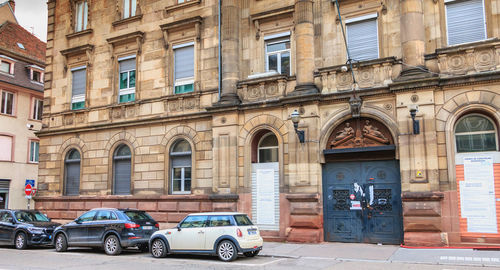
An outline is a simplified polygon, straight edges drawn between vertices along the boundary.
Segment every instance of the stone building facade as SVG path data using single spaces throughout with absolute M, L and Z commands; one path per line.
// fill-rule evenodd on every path
M 340 16 L 332 0 L 185 0 L 108 0 L 66 1 L 48 0 L 49 8 L 43 127 L 40 136 L 39 190 L 36 205 L 54 219 L 69 220 L 93 207 L 132 207 L 146 210 L 164 226 L 171 226 L 190 212 L 209 211 L 238 211 L 248 213 L 268 240 L 404 243 L 408 245 L 492 245 L 500 243 L 496 197 L 498 149 L 500 51 L 500 2 L 496 0 L 427 0 L 339 1 Z M 470 158 L 487 156 L 482 171 L 496 173 L 487 179 L 488 189 L 478 189 L 489 197 L 479 216 L 470 216 L 470 209 L 479 203 L 465 184 L 480 181 L 471 177 Z M 346 65 L 343 26 L 353 66 Z M 362 100 L 361 108 L 349 105 L 355 95 Z M 291 116 L 295 111 L 300 115 L 295 128 Z M 305 133 L 303 143 L 298 136 L 301 130 Z

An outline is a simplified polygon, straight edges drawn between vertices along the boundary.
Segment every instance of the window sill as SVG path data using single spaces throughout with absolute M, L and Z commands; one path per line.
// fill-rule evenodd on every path
M 94 31 L 90 28 L 88 29 L 76 32 L 69 34 L 66 35 L 66 38 L 69 39 L 76 37 L 84 36 L 85 35 L 90 34 Z
M 112 24 L 114 27 L 125 24 L 132 22 L 141 20 L 142 18 L 142 14 L 141 14 L 126 18 L 116 21 L 112 22 Z
M 197 5 L 201 3 L 201 0 L 192 0 L 184 3 L 178 4 L 177 4 L 170 6 L 169 6 L 165 8 L 165 12 L 167 13 L 180 9 L 186 8 L 192 6 Z
M 42 119 L 34 119 L 28 118 L 28 121 L 32 121 L 41 123 L 42 121 Z
M 5 116 L 14 118 L 18 118 L 16 117 L 18 116 L 9 114 L 1 113 L 0 112 L 0 116 Z
M 462 51 L 470 49 L 472 49 L 489 46 L 490 44 L 495 43 L 500 41 L 500 39 L 498 38 L 490 38 L 488 39 L 466 43 L 461 44 L 451 45 L 442 48 L 436 49 L 436 54 L 443 54 Z
M 8 76 L 14 78 L 14 74 L 12 73 L 8 73 L 0 71 L 0 74 L 3 75 Z

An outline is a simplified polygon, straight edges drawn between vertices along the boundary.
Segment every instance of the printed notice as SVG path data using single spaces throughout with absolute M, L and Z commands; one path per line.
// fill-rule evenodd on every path
M 257 224 L 275 225 L 275 192 L 274 175 L 275 171 L 272 169 L 258 169 L 256 174 L 257 182 L 257 218 Z
M 481 233 L 498 233 L 497 227 L 494 185 L 493 162 L 492 158 L 487 156 L 477 156 L 475 157 L 464 157 L 464 181 L 459 181 L 461 210 L 461 217 L 467 219 L 467 231 Z

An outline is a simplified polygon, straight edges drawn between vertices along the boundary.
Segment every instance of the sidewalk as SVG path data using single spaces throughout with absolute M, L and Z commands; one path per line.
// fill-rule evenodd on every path
M 475 266 L 489 266 L 500 267 L 500 251 L 493 250 L 453 249 L 423 249 L 403 248 L 398 246 L 392 245 L 360 244 L 356 243 L 332 243 L 310 244 L 300 244 L 269 242 L 265 242 L 263 249 L 259 255 L 274 257 L 332 259 L 340 261 L 361 261 L 384 262 L 428 264 L 456 265 Z

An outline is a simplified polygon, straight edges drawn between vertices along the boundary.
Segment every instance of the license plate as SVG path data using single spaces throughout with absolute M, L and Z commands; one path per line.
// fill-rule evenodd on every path
M 152 230 L 153 228 L 153 226 L 143 226 L 142 228 L 145 230 Z
M 256 235 L 256 231 L 248 231 L 249 235 Z

